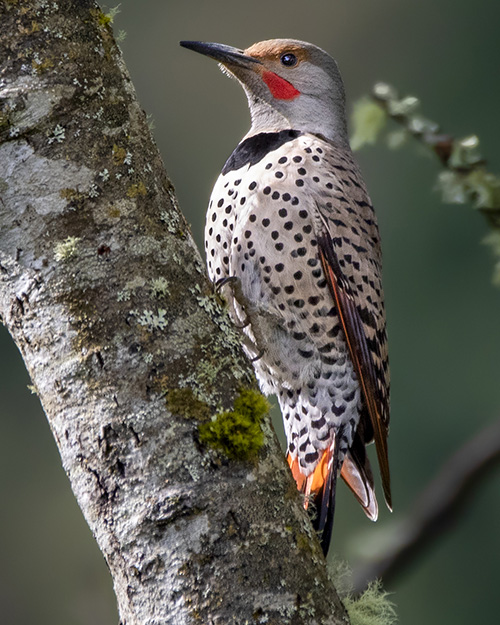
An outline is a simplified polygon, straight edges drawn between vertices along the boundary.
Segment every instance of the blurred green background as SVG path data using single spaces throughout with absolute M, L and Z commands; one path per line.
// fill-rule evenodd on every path
M 156 139 L 196 239 L 201 248 L 205 207 L 213 184 L 224 161 L 249 126 L 246 104 L 239 86 L 221 75 L 214 62 L 177 46 L 180 39 L 201 39 L 244 47 L 266 38 L 292 37 L 311 41 L 331 52 L 340 63 L 350 102 L 369 91 L 375 81 L 385 80 L 423 100 L 423 112 L 458 137 L 477 132 L 492 171 L 500 170 L 500 50 L 499 43 L 500 3 L 489 0 L 286 0 L 217 1 L 123 0 L 114 31 L 125 30 L 128 36 L 121 46 L 143 107 L 154 118 Z M 447 457 L 480 428 L 500 416 L 500 290 L 491 287 L 492 257 L 481 241 L 488 230 L 482 218 L 468 207 L 444 206 L 433 189 L 438 168 L 413 145 L 394 153 L 381 146 L 363 150 L 358 156 L 378 213 L 383 242 L 392 375 L 392 425 L 390 441 L 395 511 L 393 517 L 383 509 L 378 526 L 390 528 L 391 520 L 401 515 Z M 16 349 L 3 329 L 1 333 L 0 387 L 2 435 L 0 439 L 0 489 L 2 500 L 0 519 L 0 622 L 15 625 L 102 625 L 117 622 L 115 603 L 106 567 L 74 500 L 38 400 L 26 389 L 29 382 Z M 500 474 L 497 470 L 480 485 L 454 527 L 390 587 L 403 625 L 485 622 L 498 622 L 497 594 L 500 581 Z M 354 564 L 368 533 L 374 530 L 343 485 L 339 492 L 333 550 Z

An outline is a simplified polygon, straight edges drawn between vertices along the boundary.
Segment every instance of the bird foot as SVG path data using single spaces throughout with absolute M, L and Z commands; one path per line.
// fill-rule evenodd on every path
M 243 344 L 247 351 L 256 355 L 249 358 L 252 363 L 258 361 L 264 354 L 265 349 L 261 346 L 265 344 L 261 333 L 258 320 L 259 312 L 257 308 L 246 296 L 243 291 L 241 280 L 236 276 L 227 276 L 217 281 L 214 285 L 216 292 L 220 293 L 223 288 L 227 285 L 230 290 L 234 301 L 230 303 L 232 310 L 233 323 L 237 329 L 242 330 L 249 328 L 255 340 L 252 340 L 246 332 L 244 335 Z

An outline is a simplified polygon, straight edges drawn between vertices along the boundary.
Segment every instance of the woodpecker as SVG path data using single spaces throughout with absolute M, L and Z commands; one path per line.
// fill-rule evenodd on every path
M 326 556 L 332 533 L 337 476 L 339 472 L 371 520 L 379 516 L 373 476 L 364 446 L 375 441 L 385 500 L 392 509 L 387 442 L 389 419 L 389 376 L 386 325 L 382 285 L 380 240 L 375 212 L 348 142 L 344 86 L 337 64 L 330 55 L 315 45 L 292 39 L 276 39 L 257 43 L 245 50 L 215 43 L 184 41 L 180 45 L 217 60 L 222 70 L 239 81 L 247 95 L 252 127 L 227 160 L 213 190 L 206 218 L 205 241 L 209 277 L 227 296 L 233 321 L 245 330 L 245 346 L 264 394 L 277 394 L 286 433 L 288 463 L 307 507 L 310 498 L 315 502 L 316 514 L 314 521 Z

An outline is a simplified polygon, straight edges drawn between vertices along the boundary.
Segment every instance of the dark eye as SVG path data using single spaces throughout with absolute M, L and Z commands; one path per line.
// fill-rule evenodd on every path
M 284 53 L 280 58 L 282 64 L 287 67 L 292 67 L 296 65 L 297 63 L 297 57 L 292 53 Z

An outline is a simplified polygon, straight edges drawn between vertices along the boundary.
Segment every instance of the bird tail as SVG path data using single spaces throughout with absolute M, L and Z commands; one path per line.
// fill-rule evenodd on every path
M 325 557 L 328 552 L 332 533 L 335 507 L 335 498 L 338 469 L 338 449 L 335 436 L 332 443 L 324 452 L 313 473 L 306 477 L 300 472 L 300 465 L 297 458 L 292 459 L 289 453 L 287 459 L 298 488 L 306 497 L 304 506 L 307 510 L 311 498 L 317 513 L 312 520 L 314 529 L 318 532 Z
M 374 486 L 374 481 L 370 463 L 366 453 L 365 446 L 358 433 L 356 433 L 353 442 L 344 459 L 341 472 L 342 477 L 351 490 L 362 507 L 369 520 L 376 521 L 378 516 L 378 506 Z

